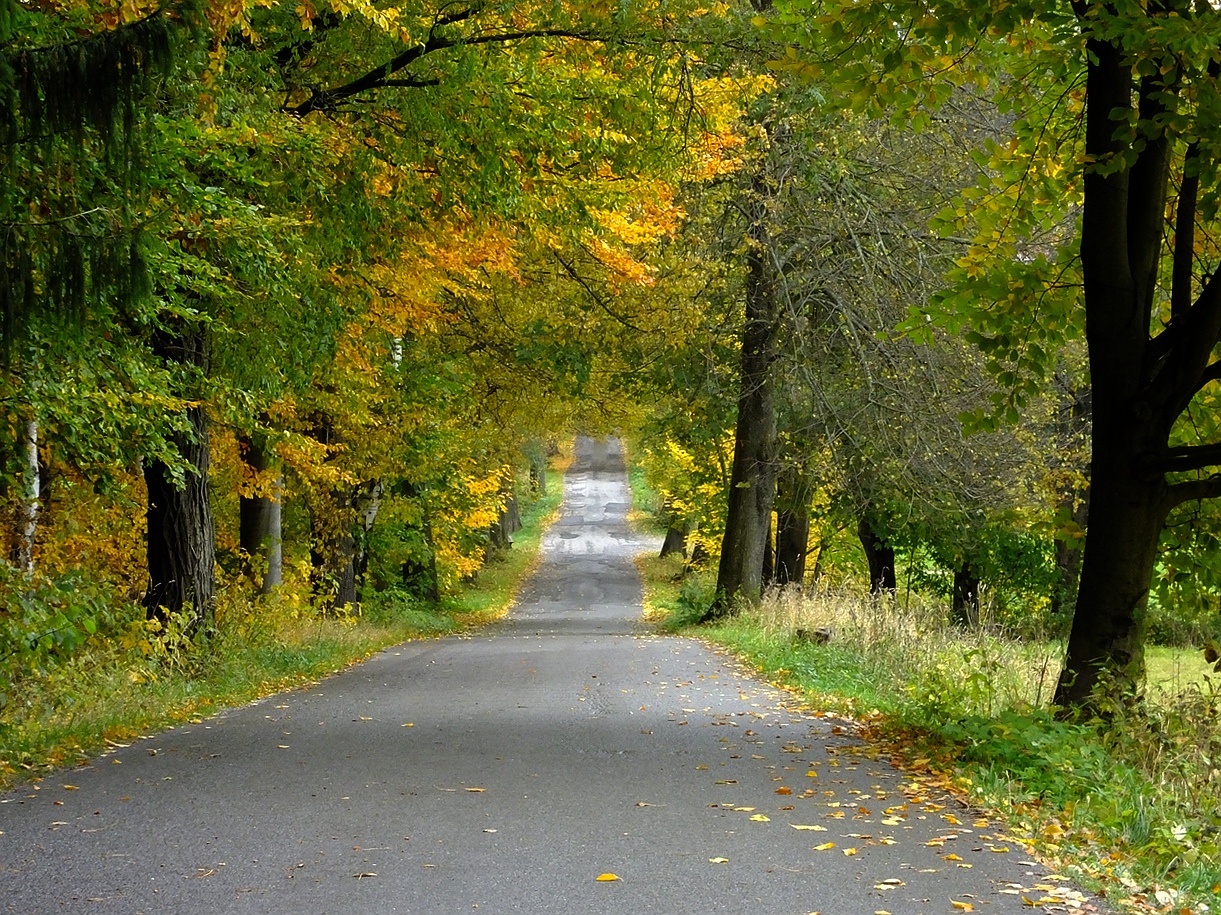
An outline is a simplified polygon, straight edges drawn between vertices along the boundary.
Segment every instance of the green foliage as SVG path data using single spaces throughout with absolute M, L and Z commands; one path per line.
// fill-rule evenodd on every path
M 0 599 L 6 608 L 0 615 L 0 708 L 8 706 L 20 692 L 22 678 L 38 675 L 67 660 L 86 645 L 87 641 L 101 630 L 106 633 L 111 627 L 115 614 L 107 587 L 90 581 L 78 572 L 70 572 L 56 579 L 40 578 L 31 580 L 5 563 L 0 563 Z

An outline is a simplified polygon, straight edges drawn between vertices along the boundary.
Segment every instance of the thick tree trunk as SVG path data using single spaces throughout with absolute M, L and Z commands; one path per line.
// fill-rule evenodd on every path
M 1163 479 L 1147 480 L 1134 472 L 1143 448 L 1132 440 L 1126 423 L 1118 425 L 1095 413 L 1095 451 L 1092 470 L 1090 524 L 1083 557 L 1081 579 L 1065 662 L 1054 702 L 1060 708 L 1106 710 L 1096 690 L 1119 699 L 1137 694 L 1143 679 L 1147 600 L 1157 555 L 1158 540 L 1170 508 Z M 1106 403 L 1104 398 L 1096 398 L 1096 409 Z
M 252 561 L 249 572 L 257 580 L 260 593 L 267 594 L 282 583 L 283 567 L 282 534 L 281 528 L 283 477 L 278 472 L 278 464 L 273 453 L 257 441 L 243 440 L 243 455 L 252 472 L 263 478 L 271 471 L 276 471 L 276 480 L 270 492 L 262 489 L 254 495 L 241 497 L 239 503 L 239 543 L 241 548 Z
M 215 565 L 215 535 L 209 480 L 210 457 L 208 423 L 205 407 L 196 404 L 185 411 L 190 430 L 172 437 L 181 458 L 190 465 L 179 485 L 169 467 L 157 460 L 145 461 L 144 476 L 148 492 L 147 525 L 147 552 L 149 583 L 143 602 L 148 618 L 167 621 L 171 614 L 190 612 L 187 634 L 211 630 L 214 618 L 216 590 Z M 207 365 L 206 337 L 201 329 L 193 328 L 174 334 L 159 331 L 154 340 L 154 352 L 168 362 L 200 367 Z
M 722 545 L 714 603 L 704 615 L 705 620 L 729 614 L 738 600 L 756 601 L 762 592 L 764 559 L 774 500 L 776 475 L 776 423 L 772 374 L 778 319 L 775 270 L 768 228 L 767 188 L 761 176 L 752 182 L 752 220 L 747 258 L 748 269 L 745 292 L 745 319 L 741 349 L 740 382 L 733 465 L 728 496 L 728 512 Z
M 951 615 L 955 623 L 964 628 L 973 628 L 979 625 L 980 619 L 979 579 L 974 569 L 969 561 L 964 561 L 954 575 Z
M 874 595 L 897 592 L 896 564 L 894 548 L 878 535 L 866 517 L 861 517 L 858 522 L 858 535 L 868 563 L 870 576 L 870 593 Z
M 670 555 L 679 554 L 686 558 L 687 554 L 687 532 L 673 522 L 667 529 L 659 555 L 664 558 Z
M 1160 533 L 1173 502 L 1163 473 L 1155 461 L 1164 454 L 1171 425 L 1190 399 L 1218 336 L 1216 306 L 1179 308 L 1179 299 L 1192 291 L 1176 281 L 1171 327 L 1162 332 L 1174 349 L 1151 362 L 1150 333 L 1165 219 L 1169 146 L 1164 136 L 1148 138 L 1129 169 L 1087 170 L 1081 248 L 1093 405 L 1090 517 L 1075 614 L 1055 703 L 1069 713 L 1082 709 L 1106 714 L 1109 702 L 1137 694 L 1143 679 L 1147 602 Z M 1114 44 L 1092 38 L 1088 43 L 1086 154 L 1098 162 L 1121 159 L 1131 150 L 1124 131 L 1118 130 L 1114 110 L 1130 111 L 1134 95 L 1139 97 L 1141 118 L 1155 118 L 1165 107 L 1161 89 L 1149 78 L 1137 85 L 1125 52 Z M 1180 253 L 1188 265 L 1192 256 L 1189 227 Z M 1194 207 L 1194 201 L 1180 200 L 1180 207 Z
M 202 406 L 193 406 L 186 411 L 194 434 L 181 434 L 174 437 L 179 454 L 194 468 L 185 473 L 181 488 L 166 464 L 155 460 L 147 461 L 143 471 L 148 492 L 147 525 L 147 552 L 149 583 L 143 602 L 148 618 L 167 621 L 171 615 L 189 611 L 192 617 L 187 629 L 192 632 L 211 628 L 215 606 L 215 538 L 208 477 L 210 458 L 206 413 Z
M 516 494 L 510 489 L 505 496 L 504 506 L 497 521 L 490 528 L 488 533 L 489 543 L 492 549 L 487 556 L 490 557 L 494 551 L 511 549 L 513 543 L 512 534 L 522 529 Z

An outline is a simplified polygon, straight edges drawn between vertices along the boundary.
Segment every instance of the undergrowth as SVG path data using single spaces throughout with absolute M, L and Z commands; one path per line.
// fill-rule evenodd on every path
M 32 641 L 8 640 L 20 649 L 0 659 L 0 790 L 57 768 L 82 763 L 109 743 L 119 742 L 323 678 L 391 645 L 412 639 L 434 637 L 491 621 L 506 612 L 538 551 L 542 533 L 563 498 L 558 481 L 544 496 L 522 507 L 523 530 L 515 536 L 513 547 L 494 556 L 462 591 L 433 607 L 404 592 L 390 591 L 371 596 L 359 611 L 321 614 L 302 597 L 308 572 L 302 570 L 273 596 L 256 598 L 235 582 L 221 590 L 214 632 L 207 638 L 186 639 L 181 619 L 166 625 L 146 620 L 141 606 L 73 583 L 50 585 L 30 600 L 40 636 Z M 17 619 L 14 614 L 0 614 L 0 623 Z
M 1056 641 L 1022 641 L 982 628 L 966 630 L 947 624 L 945 607 L 923 600 L 880 600 L 848 590 L 771 594 L 760 604 L 709 626 L 693 625 L 711 597 L 708 575 L 683 574 L 681 563 L 645 558 L 639 562 L 647 584 L 647 613 L 661 628 L 702 637 L 732 649 L 768 677 L 824 710 L 856 716 L 869 739 L 879 742 L 914 769 L 931 768 L 967 793 L 971 802 L 1006 815 L 1013 833 L 1062 873 L 1073 873 L 1093 888 L 1135 908 L 1179 913 L 1221 911 L 1221 688 L 1201 655 L 1161 650 L 1150 667 L 1159 674 L 1140 701 L 1113 709 L 1105 722 L 1070 723 L 1056 719 L 1049 710 L 1064 647 Z

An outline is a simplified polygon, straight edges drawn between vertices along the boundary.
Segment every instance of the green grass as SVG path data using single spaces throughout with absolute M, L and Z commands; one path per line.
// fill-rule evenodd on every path
M 681 565 L 648 557 L 638 561 L 645 580 L 649 615 L 663 630 L 680 631 L 729 648 L 769 680 L 790 689 L 814 709 L 856 717 L 867 737 L 919 775 L 960 792 L 968 801 L 1006 819 L 1012 835 L 1056 868 L 1138 910 L 1215 911 L 1221 888 L 1221 765 L 1221 695 L 1199 653 L 1151 649 L 1149 701 L 1130 709 L 1118 709 L 1111 723 L 1071 724 L 1055 720 L 1047 709 L 1059 670 L 1062 644 L 1019 642 L 988 632 L 964 632 L 946 624 L 944 607 L 914 598 L 907 609 L 850 592 L 771 596 L 760 605 L 709 627 L 690 624 L 711 596 L 709 577 L 683 576 Z M 820 645 L 798 634 L 832 628 L 831 642 Z
M 111 742 L 121 742 L 317 680 L 349 666 L 386 647 L 412 639 L 431 638 L 483 624 L 505 614 L 537 554 L 544 529 L 562 500 L 563 486 L 557 481 L 544 497 L 522 508 L 523 530 L 516 535 L 513 548 L 492 560 L 461 593 L 432 608 L 418 603 L 380 604 L 368 619 L 357 614 L 334 618 L 319 617 L 289 593 L 280 599 L 256 601 L 231 591 L 222 596 L 216 637 L 206 645 L 187 652 L 172 649 L 173 641 L 152 630 L 133 606 L 117 612 L 111 630 L 65 660 L 44 663 L 42 670 L 27 672 L 0 713 L 0 788 L 43 776 L 56 768 L 80 764 Z

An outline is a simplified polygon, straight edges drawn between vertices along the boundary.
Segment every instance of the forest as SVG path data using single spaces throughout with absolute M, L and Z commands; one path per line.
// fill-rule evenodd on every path
M 689 617 L 715 624 L 785 587 L 855 589 L 874 604 L 931 602 L 948 626 L 1057 645 L 1059 678 L 1050 700 L 1061 720 L 1108 720 L 1141 700 L 1148 646 L 1190 648 L 1221 668 L 1220 464 L 1221 298 L 1221 13 L 1203 0 L 808 0 L 591 2 L 374 0 L 0 0 L 0 499 L 0 720 L 7 729 L 31 712 L 31 684 L 64 676 L 87 652 L 148 653 L 155 642 L 175 663 L 284 620 L 351 619 L 443 606 L 511 544 L 519 507 L 547 491 L 547 460 L 572 433 L 624 435 L 685 580 Z

